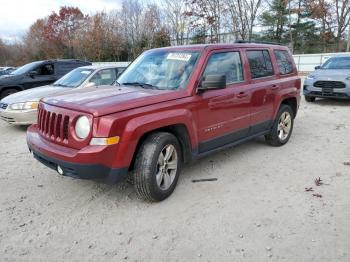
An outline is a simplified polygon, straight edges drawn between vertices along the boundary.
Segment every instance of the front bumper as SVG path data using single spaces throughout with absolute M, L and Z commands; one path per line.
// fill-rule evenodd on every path
M 339 92 L 330 92 L 314 91 L 304 90 L 303 92 L 304 96 L 314 97 L 327 98 L 344 99 L 350 99 L 350 94 Z
M 345 85 L 345 88 L 325 88 L 315 87 L 314 84 L 317 81 L 327 81 L 322 79 L 312 80 L 306 79 L 304 83 L 303 90 L 304 97 L 305 96 L 314 97 L 327 98 L 346 99 L 350 99 L 350 88 L 349 84 Z
M 23 111 L 6 110 L 2 110 L 1 112 L 0 110 L 0 118 L 10 124 L 17 125 L 28 125 L 36 123 L 37 119 L 37 110 Z
M 125 179 L 128 172 L 128 168 L 114 168 L 98 162 L 98 159 L 105 159 L 104 153 L 106 153 L 101 146 L 96 146 L 95 149 L 91 147 L 85 152 L 81 152 L 85 150 L 78 150 L 72 149 L 51 143 L 40 136 L 36 131 L 35 125 L 28 128 L 27 135 L 27 142 L 29 150 L 38 161 L 50 168 L 57 171 L 58 165 L 63 171 L 63 175 L 75 178 L 98 180 L 109 184 L 113 184 L 121 181 Z

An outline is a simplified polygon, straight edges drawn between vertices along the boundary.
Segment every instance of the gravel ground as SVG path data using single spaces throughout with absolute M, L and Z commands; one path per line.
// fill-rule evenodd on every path
M 350 102 L 323 100 L 310 104 L 303 100 L 295 123 L 293 136 L 285 147 L 276 148 L 266 145 L 263 139 L 258 139 L 225 151 L 212 155 L 185 167 L 181 176 L 176 190 L 170 198 L 160 203 L 151 204 L 138 200 L 132 186 L 126 183 L 112 186 L 60 176 L 35 161 L 28 152 L 25 141 L 25 128 L 12 127 L 0 122 L 1 159 L 0 182 L 0 261 L 294 261 L 350 261 L 350 167 L 343 164 L 350 161 L 350 123 L 349 119 Z M 191 183 L 192 179 L 214 177 L 219 180 L 213 182 Z M 320 176 L 324 185 L 316 186 L 314 180 Z M 306 187 L 312 187 L 312 192 L 305 192 Z M 322 197 L 312 196 L 319 193 Z

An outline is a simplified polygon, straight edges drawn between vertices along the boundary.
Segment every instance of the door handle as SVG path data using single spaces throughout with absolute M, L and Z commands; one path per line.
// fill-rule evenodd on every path
M 249 95 L 244 92 L 239 92 L 241 93 L 237 94 L 238 99 L 239 98 L 243 98 L 248 96 Z
M 279 86 L 275 84 L 273 86 L 272 84 L 271 90 L 278 90 L 279 88 Z

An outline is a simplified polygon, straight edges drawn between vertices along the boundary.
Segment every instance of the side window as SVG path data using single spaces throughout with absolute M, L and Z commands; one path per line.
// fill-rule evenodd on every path
M 92 82 L 96 84 L 97 85 L 109 85 L 113 83 L 116 79 L 117 74 L 116 73 L 115 69 L 103 69 L 96 73 L 90 80 L 90 82 Z
M 276 59 L 280 72 L 282 75 L 289 74 L 293 72 L 293 66 L 291 58 L 288 52 L 284 50 L 275 50 L 274 53 L 276 57 Z
M 209 59 L 207 65 L 203 74 L 203 78 L 209 75 L 225 75 L 226 77 L 227 84 L 243 81 L 244 80 L 243 73 L 243 69 L 241 59 L 239 52 L 235 51 L 236 52 L 226 52 L 213 54 Z
M 125 69 L 126 68 L 116 68 L 117 76 L 117 77 L 120 76 Z
M 36 70 L 38 75 L 53 75 L 54 73 L 54 65 L 52 64 L 44 64 L 46 65 L 39 66 Z
M 249 63 L 251 74 L 251 75 L 253 79 L 262 77 L 271 76 L 273 75 L 273 69 L 272 65 L 271 58 L 268 51 L 266 50 L 256 50 L 252 51 L 246 51 Z

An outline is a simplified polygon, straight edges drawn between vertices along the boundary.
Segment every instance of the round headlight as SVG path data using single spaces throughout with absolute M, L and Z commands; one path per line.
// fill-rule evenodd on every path
M 85 116 L 81 116 L 77 121 L 75 127 L 75 131 L 77 136 L 81 139 L 86 139 L 89 134 L 91 129 L 89 119 Z

